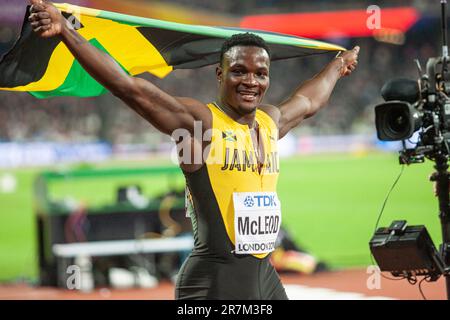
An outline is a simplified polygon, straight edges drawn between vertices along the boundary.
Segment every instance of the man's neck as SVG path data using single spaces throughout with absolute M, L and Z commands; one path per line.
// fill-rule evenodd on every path
M 241 124 L 246 125 L 251 129 L 255 128 L 256 124 L 256 119 L 255 121 L 256 113 L 256 108 L 253 112 L 246 114 L 241 114 L 235 109 L 219 99 L 215 103 L 218 107 L 219 109 L 225 113 L 231 118 L 237 122 Z

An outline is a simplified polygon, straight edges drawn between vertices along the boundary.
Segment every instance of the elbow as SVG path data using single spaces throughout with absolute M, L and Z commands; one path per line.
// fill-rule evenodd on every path
M 304 117 L 305 119 L 314 116 L 321 107 L 321 103 L 312 99 L 309 97 L 305 97 L 305 110 Z
M 309 102 L 306 114 L 305 113 L 305 118 L 309 118 L 315 115 L 320 110 L 325 107 L 328 103 L 328 99 L 323 99 L 319 100 L 313 99 L 309 99 L 308 103 Z

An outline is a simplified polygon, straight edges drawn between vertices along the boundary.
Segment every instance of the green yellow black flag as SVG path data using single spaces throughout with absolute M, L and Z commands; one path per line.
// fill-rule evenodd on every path
M 98 10 L 66 4 L 55 4 L 78 31 L 84 37 L 93 45 L 107 53 L 131 76 L 146 72 L 162 78 L 175 69 L 196 68 L 217 63 L 219 59 L 220 48 L 225 39 L 236 33 L 251 31 L 260 36 L 269 44 L 273 60 L 277 60 L 329 52 L 345 50 L 345 48 L 323 42 L 286 35 L 244 29 L 190 25 L 145 18 Z M 50 38 L 41 38 L 33 32 L 28 20 L 29 10 L 27 10 L 20 36 L 11 50 L 3 56 L 0 62 L 0 90 L 26 91 L 39 98 L 45 98 L 53 96 L 77 96 L 82 97 L 97 96 L 107 91 L 85 71 L 58 37 Z

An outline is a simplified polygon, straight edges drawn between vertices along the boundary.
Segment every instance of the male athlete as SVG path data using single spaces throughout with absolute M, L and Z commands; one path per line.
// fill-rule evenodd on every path
M 171 96 L 148 81 L 127 75 L 113 59 L 90 44 L 74 30 L 56 8 L 47 1 L 31 0 L 32 5 L 30 19 L 33 30 L 43 37 L 60 37 L 74 56 L 90 75 L 163 133 L 170 135 L 179 128 L 191 134 L 182 138 L 184 144 L 189 140 L 189 151 L 198 161 L 184 161 L 185 157 L 180 157 L 180 166 L 184 173 L 193 210 L 190 214 L 194 230 L 195 248 L 183 265 L 177 278 L 176 299 L 288 299 L 278 275 L 269 261 L 269 254 L 273 249 L 281 221 L 280 203 L 276 194 L 276 186 L 279 169 L 277 141 L 303 120 L 312 116 L 325 105 L 338 79 L 351 73 L 356 67 L 359 47 L 344 52 L 334 59 L 318 74 L 298 87 L 293 94 L 278 106 L 263 105 L 262 100 L 269 86 L 270 52 L 264 40 L 252 34 L 238 34 L 227 40 L 222 47 L 220 63 L 216 70 L 219 91 L 216 102 L 207 104 L 191 98 Z M 199 123 L 204 134 L 210 132 L 209 139 L 193 134 Z M 200 149 L 202 157 L 196 157 Z

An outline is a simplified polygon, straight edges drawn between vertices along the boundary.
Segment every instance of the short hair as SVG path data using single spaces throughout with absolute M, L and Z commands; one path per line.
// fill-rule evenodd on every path
M 245 33 L 234 34 L 223 43 L 220 54 L 220 59 L 219 63 L 222 65 L 224 54 L 230 49 L 235 46 L 253 46 L 263 48 L 268 54 L 270 59 L 270 51 L 269 47 L 264 39 L 257 35 L 252 33 L 247 32 Z

